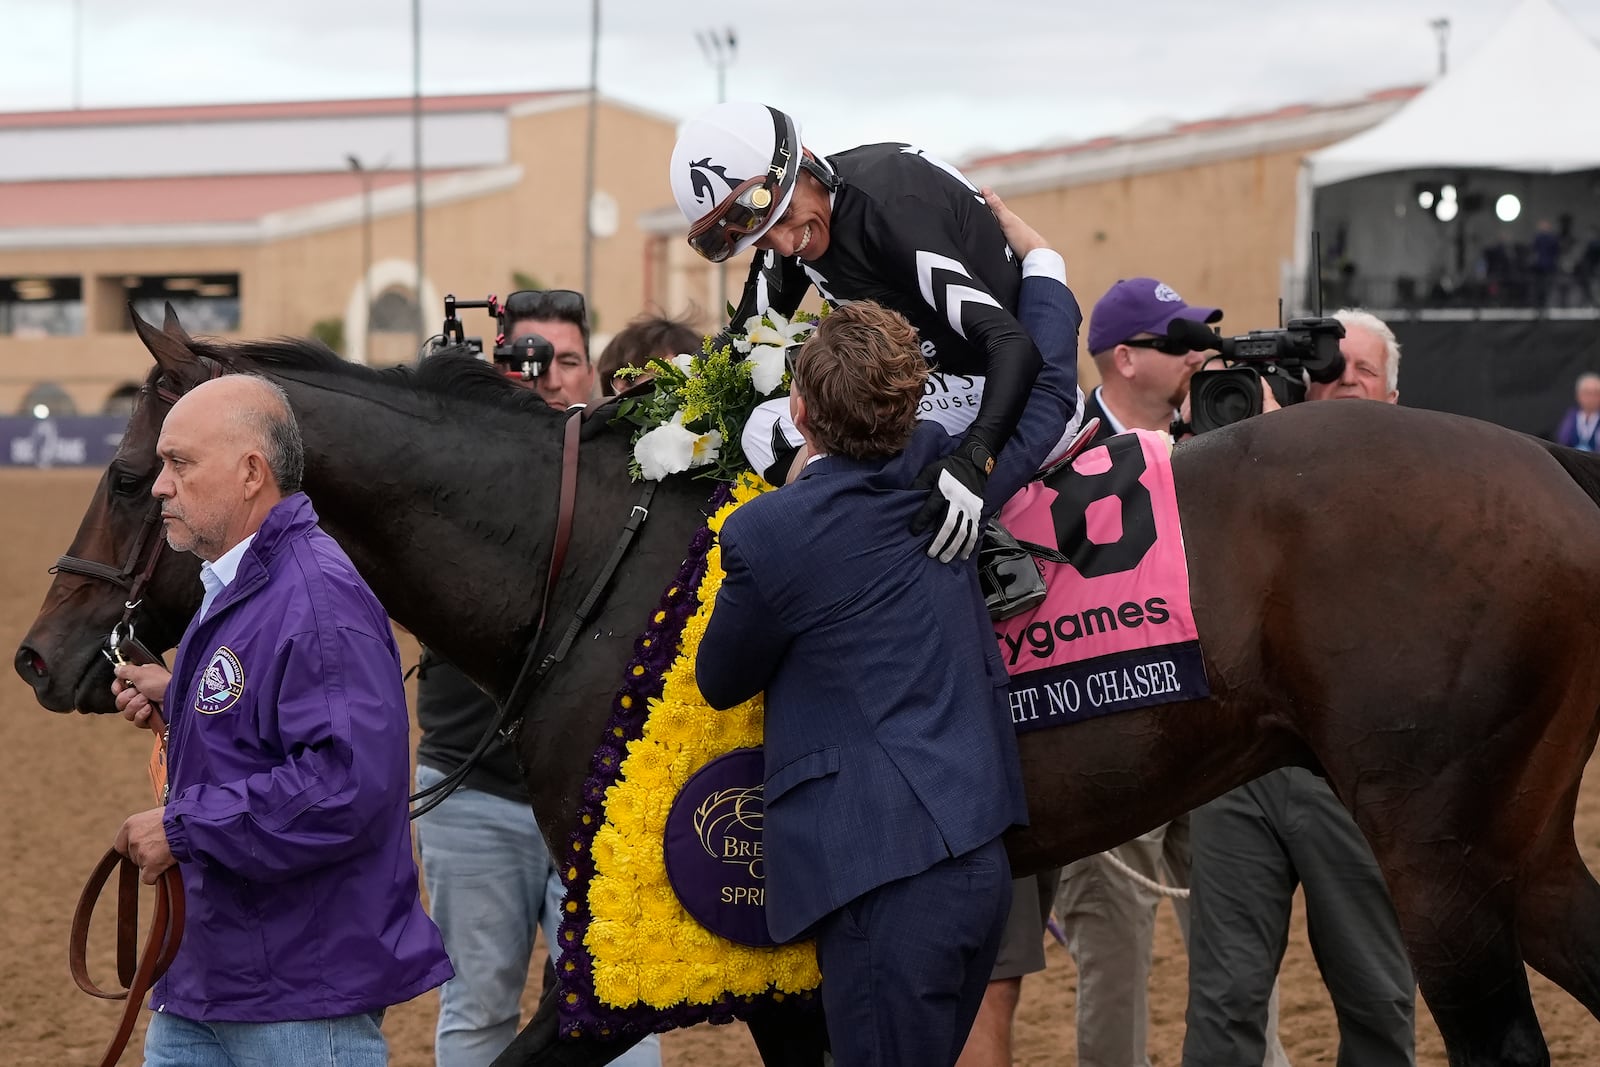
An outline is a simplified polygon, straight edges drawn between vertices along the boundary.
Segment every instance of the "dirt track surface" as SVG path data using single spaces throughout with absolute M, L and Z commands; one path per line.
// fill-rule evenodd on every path
M 45 713 L 24 683 L 8 672 L 0 691 L 6 769 L 0 775 L 0 855 L 6 856 L 6 889 L 0 896 L 0 957 L 6 964 L 0 996 L 0 1062 L 55 1067 L 93 1064 L 114 1026 L 119 1006 L 92 1000 L 75 990 L 66 970 L 66 942 L 72 907 L 81 884 L 127 814 L 152 805 L 144 769 L 150 738 L 120 720 Z M 8 504 L 0 514 L 0 645 L 9 657 L 33 618 L 48 584 L 47 567 L 66 549 L 98 478 L 98 471 L 0 471 L 0 495 Z M 1337 1036 L 1334 1016 L 1306 942 L 1303 911 L 1298 908 L 1281 979 L 1282 1038 L 1296 1066 L 1335 1063 Z M 1073 1010 L 1076 976 L 1067 952 L 1051 944 L 1046 973 L 1026 979 L 1018 1023 L 1016 1061 L 1027 1066 L 1074 1063 Z M 1170 908 L 1162 907 L 1151 993 L 1150 1059 L 1158 1067 L 1179 1063 L 1186 992 L 1185 958 Z M 1600 1025 L 1564 993 L 1535 974 L 1534 996 L 1556 1064 L 1595 1063 Z M 664 1037 L 664 1061 L 670 1065 L 746 1065 L 758 1062 L 746 1031 L 737 1026 L 696 1028 Z M 437 996 L 429 995 L 390 1010 L 385 1025 L 395 1067 L 430 1065 Z M 1576 834 L 1592 869 L 1600 858 L 1600 786 L 1585 780 Z M 1419 1022 L 1419 1063 L 1444 1065 L 1442 1043 L 1424 1007 Z M 106 985 L 115 977 L 109 937 L 98 927 L 91 951 L 92 972 Z M 123 1063 L 138 1064 L 142 1024 Z

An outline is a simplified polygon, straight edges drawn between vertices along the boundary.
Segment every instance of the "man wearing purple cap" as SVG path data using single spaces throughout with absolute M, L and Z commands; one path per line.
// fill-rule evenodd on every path
M 1117 281 L 1095 305 L 1090 320 L 1088 344 L 1102 381 L 1085 407 L 1084 418 L 1097 417 L 1102 421 L 1095 442 L 1113 434 L 1137 428 L 1166 430 L 1188 392 L 1190 376 L 1203 364 L 1204 353 L 1192 351 L 1185 342 L 1168 337 L 1170 324 L 1179 319 L 1208 325 L 1222 319 L 1221 309 L 1188 305 L 1171 286 L 1148 276 Z

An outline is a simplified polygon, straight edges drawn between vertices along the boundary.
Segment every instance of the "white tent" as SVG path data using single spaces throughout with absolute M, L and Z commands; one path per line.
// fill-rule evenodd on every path
M 1474 54 L 1379 125 L 1309 156 L 1312 182 L 1320 186 L 1381 173 L 1433 167 L 1483 168 L 1526 172 L 1559 173 L 1600 167 L 1600 49 L 1549 0 L 1523 0 L 1495 35 Z

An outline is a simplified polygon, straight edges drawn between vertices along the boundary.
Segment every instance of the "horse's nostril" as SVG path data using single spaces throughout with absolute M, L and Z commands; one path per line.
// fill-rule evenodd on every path
M 19 649 L 16 659 L 16 664 L 20 672 L 26 677 L 30 671 L 36 677 L 42 679 L 48 675 L 47 666 L 42 656 L 35 650 L 27 646 L 23 646 Z

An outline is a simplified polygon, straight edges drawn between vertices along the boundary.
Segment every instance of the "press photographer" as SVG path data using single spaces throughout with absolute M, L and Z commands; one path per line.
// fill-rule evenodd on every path
M 508 295 L 503 302 L 492 296 L 482 301 L 458 300 L 453 294 L 445 297 L 445 318 L 441 332 L 424 345 L 423 356 L 442 346 L 464 346 L 480 356 L 486 348 L 481 337 L 468 337 L 459 310 L 484 309 L 496 318 L 497 333 L 491 353 L 493 362 L 509 375 L 531 383 L 545 401 L 557 410 L 588 402 L 594 393 L 595 373 L 589 354 L 589 320 L 583 295 L 573 290 L 519 290 Z
M 1183 1067 L 1203 1067 L 1223 1063 L 1260 1063 L 1276 1039 L 1269 1029 L 1269 1003 L 1284 954 L 1296 886 L 1303 891 L 1309 938 L 1339 1022 L 1339 1062 L 1385 1067 L 1415 1067 L 1415 986 L 1388 891 L 1367 840 L 1325 780 L 1303 767 L 1275 770 L 1200 807 L 1190 814 L 1189 998 Z M 1344 308 L 1327 320 L 1339 327 L 1340 373 L 1330 379 L 1325 371 L 1303 390 L 1304 400 L 1357 399 L 1396 403 L 1400 349 L 1389 326 L 1368 312 Z M 1197 404 L 1202 375 L 1195 375 Z

